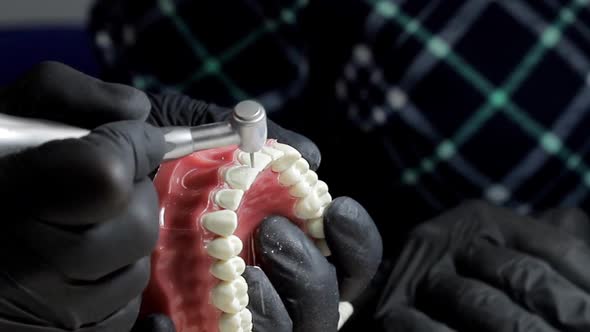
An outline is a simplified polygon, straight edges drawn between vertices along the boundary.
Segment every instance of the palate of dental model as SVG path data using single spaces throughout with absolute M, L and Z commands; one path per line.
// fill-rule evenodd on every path
M 142 315 L 159 312 L 172 317 L 177 332 L 251 332 L 253 328 L 252 314 L 247 308 L 249 299 L 247 282 L 242 276 L 247 265 L 255 265 L 257 260 L 253 240 L 253 233 L 264 217 L 271 215 L 283 215 L 307 233 L 322 254 L 331 255 L 325 237 L 323 213 L 332 200 L 326 184 L 318 179 L 317 175 L 297 150 L 288 145 L 269 140 L 260 152 L 254 154 L 254 169 L 251 164 L 250 154 L 237 150 L 236 146 L 196 152 L 191 156 L 163 163 L 154 180 L 160 199 L 160 233 L 157 246 L 152 258 L 152 276 L 143 296 Z

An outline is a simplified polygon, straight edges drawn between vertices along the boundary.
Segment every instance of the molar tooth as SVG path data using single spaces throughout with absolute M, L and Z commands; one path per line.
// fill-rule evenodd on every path
M 228 210 L 220 210 L 204 214 L 202 218 L 202 223 L 205 228 L 209 231 L 221 236 L 228 236 L 232 234 L 237 227 L 237 215 L 234 211 Z
M 234 211 L 238 208 L 244 193 L 244 191 L 239 189 L 221 189 L 215 193 L 214 197 L 215 203 L 223 208 L 228 209 Z
M 302 180 L 297 183 L 289 189 L 289 193 L 294 197 L 301 198 L 307 196 L 313 188 L 317 182 L 318 178 L 317 173 L 311 170 L 310 170 L 302 176 Z
M 263 146 L 261 152 L 271 157 L 273 161 L 283 156 L 284 154 L 285 153 L 281 151 L 273 148 L 271 147 Z
M 309 235 L 310 235 L 315 238 L 321 239 L 325 238 L 323 218 L 313 218 L 315 219 L 310 219 L 307 223 L 307 228 Z
M 252 184 L 255 180 L 258 174 L 257 170 L 247 166 L 236 166 L 228 169 L 225 174 L 225 180 L 231 188 L 235 189 L 248 190 Z
M 309 170 L 309 163 L 305 159 L 301 158 L 295 162 L 295 163 L 285 170 L 279 174 L 279 183 L 285 186 L 290 186 L 295 184 L 299 182 L 303 179 L 303 175 Z
M 329 191 L 328 188 L 327 184 L 323 181 L 320 180 L 315 184 L 314 189 L 318 195 L 319 196 L 321 196 Z
M 327 257 L 331 255 L 331 252 L 329 248 L 325 239 L 314 239 L 314 241 L 316 245 L 322 254 Z
M 261 152 L 255 152 L 254 155 L 255 169 L 261 171 L 264 169 L 272 162 L 273 158 L 270 156 Z M 242 151 L 240 151 L 238 155 L 238 160 L 243 164 L 252 167 L 251 163 L 250 154 Z
M 237 256 L 226 260 L 222 260 L 217 262 L 213 264 L 210 270 L 213 275 L 220 280 L 229 281 L 233 280 L 240 276 L 245 270 L 245 262 L 241 257 Z
M 216 285 L 212 290 L 212 302 L 216 307 L 224 312 L 233 314 L 238 313 L 246 307 L 248 303 L 247 286 L 246 280 L 242 277 L 239 277 L 231 281 L 223 281 Z
M 330 194 L 326 192 L 327 193 L 325 193 L 319 197 L 320 202 L 322 207 L 326 207 L 328 205 L 332 202 L 332 198 Z
M 306 197 L 299 199 L 295 205 L 295 212 L 296 216 L 302 219 L 310 219 L 318 217 L 317 213 L 321 208 L 321 202 L 315 191 L 311 191 Z
M 215 258 L 222 260 L 228 260 L 233 257 L 237 256 L 241 251 L 243 247 L 242 241 L 238 237 L 234 235 L 229 235 L 231 236 L 217 238 L 212 241 L 208 244 L 206 249 L 209 255 Z
M 250 332 L 252 329 L 252 314 L 248 309 L 244 309 L 237 313 L 233 314 L 223 313 L 219 320 L 219 332 Z

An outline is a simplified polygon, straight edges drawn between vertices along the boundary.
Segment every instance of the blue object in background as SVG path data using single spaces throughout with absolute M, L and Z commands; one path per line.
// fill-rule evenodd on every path
M 90 36 L 83 27 L 68 25 L 63 27 L 55 26 L 27 27 L 0 27 L 0 86 L 11 82 L 37 63 L 46 60 L 52 60 L 62 62 L 81 71 L 94 76 L 98 75 L 98 67 L 92 47 Z

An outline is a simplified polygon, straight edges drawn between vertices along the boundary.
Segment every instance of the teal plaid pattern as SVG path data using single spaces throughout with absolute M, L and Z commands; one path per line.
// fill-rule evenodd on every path
M 586 128 L 590 128 L 590 84 L 590 13 L 587 0 L 472 0 L 468 1 L 380 0 L 312 2 L 308 0 L 274 1 L 235 1 L 230 4 L 202 1 L 162 0 L 142 1 L 102 1 L 94 8 L 92 27 L 107 77 L 151 91 L 180 92 L 228 106 L 244 98 L 257 98 L 267 106 L 271 114 L 313 138 L 323 148 L 326 165 L 322 168 L 335 191 L 354 194 L 384 223 L 389 216 L 370 184 L 379 182 L 379 198 L 405 202 L 399 208 L 410 224 L 444 210 L 467 198 L 483 198 L 527 212 L 557 205 L 587 205 L 590 186 L 589 141 Z M 354 166 L 355 170 L 364 173 L 367 180 L 353 179 L 345 165 L 351 147 L 374 157 L 374 162 Z M 325 129 L 328 120 L 334 129 Z

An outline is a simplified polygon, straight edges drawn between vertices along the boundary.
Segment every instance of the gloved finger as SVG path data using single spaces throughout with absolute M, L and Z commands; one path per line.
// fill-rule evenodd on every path
M 478 281 L 461 277 L 445 269 L 435 268 L 419 289 L 418 309 L 458 330 L 490 332 L 516 332 L 521 331 L 558 332 L 554 328 L 537 316 L 526 311 L 515 303 L 507 296 L 500 291 Z
M 232 110 L 228 108 L 225 108 L 199 100 L 194 99 L 188 96 L 181 94 L 162 94 L 146 93 L 152 106 L 147 122 L 159 127 L 170 126 L 196 126 L 215 122 L 226 121 L 231 114 Z
M 372 219 L 365 209 L 353 199 L 346 197 L 342 197 L 334 199 L 326 210 L 324 222 L 326 240 L 332 253 L 332 261 L 335 266 L 338 277 L 340 297 L 342 301 L 352 301 L 366 288 L 378 269 L 382 256 L 382 242 L 378 231 Z
M 271 138 L 277 139 L 279 143 L 284 143 L 293 147 L 299 151 L 303 157 L 309 164 L 311 169 L 315 171 L 319 168 L 321 161 L 321 154 L 317 146 L 310 140 L 304 136 L 284 128 L 272 121 L 268 119 L 268 137 Z
M 159 229 L 158 220 L 158 198 L 153 184 L 147 178 L 136 184 L 128 207 L 118 216 L 109 221 L 90 226 L 74 227 L 69 227 L 41 222 L 27 222 L 22 226 L 23 230 L 24 243 L 38 255 L 44 258 L 48 263 L 70 279 L 82 281 L 93 281 L 124 267 L 141 258 L 149 255 L 156 243 Z
M 552 225 L 584 241 L 590 245 L 590 221 L 585 212 L 577 208 L 557 208 L 555 209 L 549 210 L 540 215 L 539 219 L 542 221 Z
M 502 233 L 507 246 L 536 257 L 548 263 L 559 273 L 586 291 L 590 293 L 590 250 L 583 241 L 572 235 L 553 226 L 542 223 L 528 217 L 518 215 L 508 210 L 488 204 L 476 203 L 471 205 L 472 209 L 470 213 L 472 220 L 478 220 L 483 223 L 497 225 Z
M 2 100 L 6 101 L 0 108 L 1 112 L 20 116 L 44 118 L 87 128 L 92 128 L 105 123 L 126 120 L 146 120 L 150 109 L 150 102 L 144 93 L 132 87 L 120 84 L 108 83 L 82 73 L 66 65 L 55 62 L 43 62 L 31 70 L 15 83 L 2 92 Z
M 66 327 L 71 331 L 75 330 L 77 332 L 102 332 L 125 331 L 129 331 L 135 320 L 139 311 L 140 297 L 132 300 L 129 304 L 119 310 L 104 320 L 95 324 L 88 326 L 83 326 L 79 323 L 78 326 L 72 326 Z M 1 317 L 0 320 L 0 331 L 23 332 L 64 332 L 65 330 L 61 327 L 48 327 L 49 322 L 44 325 L 39 325 L 32 322 L 30 323 L 12 320 Z M 154 332 L 169 332 L 166 330 L 155 330 Z M 144 332 L 142 330 L 136 332 Z M 152 332 L 149 330 L 146 332 Z M 171 332 L 175 332 L 173 329 Z
M 457 258 L 461 271 L 468 276 L 477 278 L 505 292 L 515 301 L 526 307 L 530 311 L 546 319 L 561 330 L 572 331 L 590 331 L 590 296 L 554 271 L 549 265 L 537 259 L 509 249 L 495 246 L 483 241 L 478 241 L 473 243 Z
M 38 313 L 44 316 L 46 320 L 53 322 L 60 322 L 73 331 L 82 324 L 88 324 L 103 321 L 113 314 L 113 310 L 117 308 L 125 308 L 133 299 L 140 297 L 149 280 L 150 266 L 150 257 L 146 257 L 103 278 L 90 282 L 80 282 L 65 278 L 58 272 L 46 266 L 42 260 L 34 256 L 21 254 L 11 258 L 6 255 L 2 256 L 3 267 L 8 271 L 16 271 L 9 275 L 0 273 L 0 279 L 6 284 L 18 284 L 18 287 L 9 287 L 0 289 L 0 298 L 15 304 L 21 308 L 30 308 L 30 303 L 39 303 Z M 59 303 L 60 305 L 47 308 L 44 303 Z M 129 321 L 129 330 L 135 321 L 136 315 Z M 30 299 L 30 294 L 36 294 L 36 299 Z M 23 257 L 27 257 L 27 261 L 23 263 Z M 135 314 L 139 311 L 139 302 L 138 304 Z
M 299 228 L 283 217 L 269 217 L 259 226 L 255 239 L 256 247 L 259 254 L 260 264 L 282 300 L 293 322 L 293 331 L 310 332 L 336 331 L 338 320 L 338 290 L 337 279 L 334 267 L 329 263 L 313 243 Z
M 171 319 L 167 316 L 162 314 L 153 314 L 137 321 L 133 328 L 130 332 L 176 332 L 175 326 Z
M 49 142 L 39 147 L 8 156 L 0 159 L 0 167 L 3 171 L 0 175 L 1 188 L 0 193 L 8 209 L 35 216 L 45 221 L 63 224 L 88 224 L 110 219 L 126 207 L 133 192 L 134 182 L 145 177 L 160 163 L 165 151 L 165 142 L 161 131 L 150 125 L 137 121 L 125 121 L 112 123 L 99 127 L 84 138 Z
M 252 316 L 253 330 L 259 332 L 293 332 L 293 324 L 285 307 L 280 297 L 271 283 L 265 274 L 260 268 L 248 266 L 242 276 L 246 279 L 248 286 L 249 303 L 248 308 Z M 244 329 L 246 332 L 250 329 Z
M 395 307 L 389 308 L 387 315 L 382 320 L 382 326 L 385 332 L 452 332 L 453 330 L 444 324 L 434 320 L 425 314 L 415 309 L 402 306 L 397 306 Z

